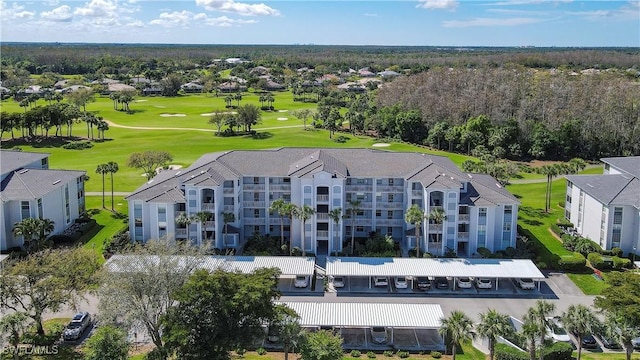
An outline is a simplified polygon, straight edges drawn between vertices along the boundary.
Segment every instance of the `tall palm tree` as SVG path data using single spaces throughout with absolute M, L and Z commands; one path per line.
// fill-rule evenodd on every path
M 416 248 L 416 254 L 419 259 L 420 255 L 420 228 L 422 224 L 425 217 L 424 210 L 414 203 L 405 213 L 405 218 L 406 222 L 413 224 L 415 226 Z
M 591 309 L 583 305 L 580 304 L 576 305 L 570 305 L 566 312 L 561 315 L 562 323 L 567 331 L 573 333 L 577 341 L 577 349 L 578 353 L 577 360 L 581 360 L 582 342 L 583 337 L 593 332 L 599 325 L 599 321 Z
M 296 211 L 297 207 L 295 204 L 290 203 L 286 203 L 283 207 L 283 212 L 285 215 L 289 220 L 290 233 L 289 240 L 289 252 L 291 256 L 292 254 L 292 234 L 291 227 L 293 223 L 293 219 L 295 216 Z
M 107 170 L 107 171 L 110 175 L 111 181 L 111 208 L 115 213 L 114 202 L 114 193 L 113 178 L 113 174 L 119 171 L 119 167 L 117 163 L 112 161 L 111 161 L 106 164 Z M 104 206 L 104 175 L 103 177 L 103 208 Z
M 221 214 L 224 226 L 224 227 L 223 247 L 225 243 L 226 245 L 226 240 L 228 232 L 228 224 L 232 222 L 235 222 L 235 215 L 233 212 L 229 212 L 223 211 Z
M 452 312 L 448 317 L 441 319 L 441 326 L 438 330 L 439 333 L 447 338 L 449 343 L 452 347 L 452 360 L 456 359 L 457 345 L 460 343 L 471 341 L 476 336 L 473 332 L 473 322 L 464 312 L 456 310 Z
M 494 359 L 496 341 L 498 337 L 510 335 L 513 331 L 513 329 L 509 316 L 505 314 L 502 314 L 493 309 L 490 309 L 486 312 L 480 314 L 480 322 L 476 328 L 477 334 L 488 338 L 489 356 L 490 360 Z
M 212 213 L 208 211 L 200 211 L 196 213 L 193 216 L 194 221 L 198 222 L 201 224 L 202 234 L 202 240 L 208 240 L 206 236 L 206 229 L 205 224 L 207 220 L 211 217 Z
M 546 318 L 551 316 L 555 310 L 555 304 L 547 301 L 541 300 L 537 300 L 533 307 L 528 309 L 527 314 L 536 325 L 541 349 L 544 347 L 544 343 L 546 332 Z M 539 352 L 540 360 L 543 360 L 543 351 Z
M 331 210 L 328 215 L 333 221 L 334 223 L 334 231 L 335 235 L 334 240 L 334 242 L 337 237 L 338 239 L 338 231 L 340 219 L 342 218 L 342 209 L 339 207 Z M 336 251 L 337 253 L 337 251 L 334 247 L 334 251 Z
M 347 210 L 347 214 L 348 216 L 351 220 L 351 255 L 353 255 L 355 247 L 355 218 L 357 214 L 361 209 L 361 204 L 363 203 L 359 200 L 352 200 L 347 203 L 349 203 L 349 207 Z
M 606 317 L 605 326 L 606 334 L 610 337 L 614 339 L 624 347 L 626 356 L 626 360 L 631 360 L 631 356 L 634 350 L 632 340 L 640 336 L 640 328 L 631 323 L 627 317 L 622 314 L 617 314 L 612 312 L 608 312 Z
M 275 200 L 270 204 L 269 211 L 271 213 L 278 213 L 278 214 L 280 218 L 280 233 L 281 237 L 280 246 L 282 247 L 284 244 L 284 218 L 287 214 L 285 211 L 285 207 L 286 203 L 285 203 L 284 199 L 280 198 Z
M 99 164 L 96 169 L 95 172 L 102 175 L 102 206 L 104 210 L 105 206 L 105 174 L 109 172 L 108 165 L 106 164 Z
M 305 243 L 306 233 L 305 229 L 307 220 L 308 220 L 314 215 L 316 211 L 310 206 L 305 204 L 301 207 L 297 207 L 295 212 L 295 216 L 302 221 L 301 245 L 302 251 L 302 256 L 306 256 L 306 249 Z
M 536 346 L 537 338 L 540 332 L 539 325 L 536 321 L 535 317 L 532 314 L 528 313 L 523 316 L 523 324 L 520 331 L 523 336 L 526 340 L 527 345 L 529 353 L 530 360 L 536 360 Z M 541 343 L 541 347 L 543 346 Z
M 429 220 L 433 223 L 439 225 L 443 224 L 444 222 L 447 218 L 446 213 L 442 208 L 438 207 L 437 208 L 433 208 L 430 212 L 428 216 Z M 442 231 L 441 231 L 435 235 L 437 236 L 438 242 L 442 242 Z

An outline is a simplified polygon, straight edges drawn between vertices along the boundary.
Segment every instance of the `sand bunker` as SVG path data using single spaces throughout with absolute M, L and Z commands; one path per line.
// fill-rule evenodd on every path
M 288 112 L 288 110 L 279 110 L 277 111 L 282 113 L 283 112 Z
M 277 120 L 281 121 L 288 120 L 288 118 L 286 117 L 278 117 Z
M 387 147 L 391 145 L 388 143 L 376 143 L 371 146 L 373 147 Z
M 159 115 L 162 117 L 184 117 L 187 115 L 185 114 L 172 114 L 164 113 Z
M 155 105 L 155 107 L 162 109 L 166 108 L 166 106 L 162 105 Z
M 203 116 L 210 116 L 215 114 L 213 113 L 203 113 L 199 115 Z M 221 112 L 221 114 L 237 114 L 237 112 L 233 111 L 231 112 Z
M 142 102 L 146 102 L 149 100 L 143 99 L 139 100 L 135 100 L 134 102 L 138 103 Z

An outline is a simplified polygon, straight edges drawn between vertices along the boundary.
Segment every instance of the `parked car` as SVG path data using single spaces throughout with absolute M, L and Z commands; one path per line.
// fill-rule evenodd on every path
M 435 279 L 436 287 L 436 288 L 441 289 L 448 289 L 449 287 L 449 281 L 444 277 L 439 277 Z
M 279 341 L 280 340 L 278 328 L 272 325 L 271 324 L 268 328 L 267 335 L 267 340 L 274 343 Z
M 589 349 L 595 349 L 599 347 L 595 338 L 592 334 L 586 334 L 588 335 L 584 335 L 581 341 L 581 344 L 582 348 Z
M 297 288 L 304 288 L 308 286 L 308 277 L 303 275 L 297 275 L 295 279 L 294 286 Z
M 632 339 L 632 345 L 634 350 L 640 350 L 640 337 L 639 337 Z
M 491 289 L 492 287 L 492 282 L 490 279 L 486 278 L 476 278 L 476 287 L 479 289 Z
M 80 312 L 75 315 L 63 331 L 63 339 L 69 341 L 78 340 L 85 331 L 90 326 L 91 322 L 91 315 L 87 312 Z
M 387 341 L 387 329 L 384 327 L 377 327 L 375 326 L 371 328 L 371 333 L 372 341 L 377 344 L 385 344 Z
M 377 276 L 378 277 L 374 277 L 374 286 L 377 287 L 384 287 L 388 286 L 388 281 L 387 277 L 383 277 Z
M 522 289 L 525 290 L 533 290 L 535 289 L 535 285 L 534 281 L 530 278 L 518 278 L 517 281 L 518 286 Z
M 424 277 L 418 277 L 416 280 L 416 285 L 418 289 L 423 290 L 427 290 L 431 288 L 431 282 L 428 278 Z
M 472 283 L 470 278 L 466 277 L 459 277 L 461 278 L 457 278 L 457 286 L 462 289 L 468 289 L 472 287 Z
M 345 286 L 344 277 L 340 276 L 335 276 L 337 277 L 334 277 L 332 282 L 335 289 L 336 288 L 342 288 Z
M 405 277 L 396 277 L 395 280 L 395 285 L 396 289 L 405 289 L 408 287 L 407 280 Z
M 547 338 L 549 338 L 556 342 L 562 342 L 571 343 L 571 339 L 566 331 L 562 326 L 561 321 L 559 317 L 548 317 L 546 320 L 547 334 Z
M 596 334 L 602 343 L 603 346 L 608 349 L 620 349 L 622 348 L 620 344 L 613 338 L 609 336 L 603 331 L 602 331 L 597 334 Z

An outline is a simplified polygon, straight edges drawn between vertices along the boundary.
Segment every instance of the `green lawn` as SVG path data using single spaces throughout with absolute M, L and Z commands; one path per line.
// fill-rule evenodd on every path
M 97 252 L 101 260 L 105 241 L 109 239 L 122 230 L 127 227 L 127 217 L 128 211 L 127 202 L 121 197 L 116 196 L 114 200 L 115 206 L 117 213 L 110 211 L 110 196 L 105 197 L 106 205 L 109 210 L 102 209 L 102 196 L 86 196 L 86 208 L 98 224 L 93 231 L 86 234 L 79 240 L 84 243 L 84 247 L 89 248 Z
M 569 273 L 568 276 L 586 295 L 599 295 L 601 292 L 607 285 L 605 281 L 596 279 L 592 274 L 577 274 Z

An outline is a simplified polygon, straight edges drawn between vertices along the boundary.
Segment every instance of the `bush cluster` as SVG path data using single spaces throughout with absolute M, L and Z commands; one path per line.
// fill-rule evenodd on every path
M 526 353 L 518 350 L 510 346 L 503 344 L 496 344 L 495 349 L 495 360 L 529 360 L 529 355 Z
M 559 259 L 558 265 L 562 270 L 569 271 L 579 271 L 583 270 L 586 264 L 586 260 L 585 256 L 575 251 L 572 255 L 567 255 L 561 256 L 560 261 Z
M 350 356 L 354 358 L 359 358 L 361 356 L 361 352 L 358 350 L 353 350 L 350 352 Z
M 91 148 L 93 147 L 93 144 L 89 141 L 73 141 L 62 145 L 62 148 L 66 149 L 81 150 Z
M 550 346 L 545 348 L 543 352 L 543 360 L 573 360 L 572 354 L 574 349 L 571 344 L 566 343 L 562 342 L 556 342 Z
M 599 253 L 594 253 L 588 254 L 588 259 L 591 266 L 599 270 L 610 270 L 612 269 L 619 270 L 623 268 L 631 268 L 631 260 L 617 256 L 606 257 Z
M 432 358 L 436 359 L 440 359 L 442 357 L 442 353 L 437 351 L 432 351 L 430 354 Z
M 399 358 L 404 359 L 409 357 L 409 352 L 407 351 L 398 350 L 398 352 L 396 354 Z

